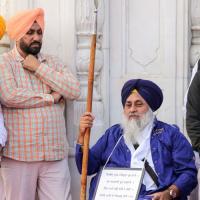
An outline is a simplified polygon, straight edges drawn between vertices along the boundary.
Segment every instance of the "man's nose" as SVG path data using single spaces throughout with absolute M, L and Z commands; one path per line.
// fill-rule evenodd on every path
M 40 41 L 41 39 L 41 35 L 36 33 L 34 33 L 33 38 L 34 41 Z
M 137 108 L 136 110 L 136 106 L 132 105 L 130 108 L 131 113 L 132 112 L 136 112 Z

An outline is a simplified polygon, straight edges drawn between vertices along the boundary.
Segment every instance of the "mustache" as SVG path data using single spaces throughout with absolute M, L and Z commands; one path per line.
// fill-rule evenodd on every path
M 128 117 L 141 117 L 143 115 L 134 113 L 130 113 L 129 112 Z
M 36 44 L 38 44 L 40 47 L 41 43 L 42 42 L 35 41 L 33 42 L 28 46 L 30 46 Z

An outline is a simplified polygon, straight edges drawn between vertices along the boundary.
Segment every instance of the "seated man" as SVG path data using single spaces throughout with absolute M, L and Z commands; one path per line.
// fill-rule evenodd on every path
M 93 198 L 94 192 L 97 185 L 98 176 L 102 167 L 111 167 L 132 168 L 144 166 L 143 159 L 145 158 L 153 171 L 153 175 L 145 168 L 145 172 L 139 195 L 139 199 L 143 199 L 147 198 L 155 200 L 167 200 L 174 199 L 185 200 L 190 193 L 197 184 L 197 172 L 194 161 L 194 155 L 191 146 L 187 140 L 177 127 L 157 120 L 153 112 L 157 110 L 161 106 L 163 99 L 163 95 L 161 89 L 154 83 L 148 80 L 134 79 L 126 82 L 123 87 L 121 93 L 121 97 L 123 108 L 123 119 L 121 124 L 117 124 L 109 128 L 105 133 L 89 151 L 88 171 L 88 175 L 96 174 L 93 178 L 90 184 L 89 199 Z M 87 112 L 83 114 L 80 120 L 80 133 L 78 137 L 76 149 L 76 163 L 79 171 L 81 174 L 82 162 L 82 150 L 83 140 L 86 128 L 91 127 L 94 119 L 93 115 Z M 136 149 L 136 144 L 139 145 Z

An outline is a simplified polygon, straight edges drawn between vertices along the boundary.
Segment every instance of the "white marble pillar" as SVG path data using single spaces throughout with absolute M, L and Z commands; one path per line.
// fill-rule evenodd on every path
M 76 114 L 75 119 L 78 125 L 79 118 L 82 113 L 86 111 L 86 106 L 88 78 L 88 72 L 90 56 L 91 37 L 94 32 L 95 22 L 95 15 L 94 13 L 95 9 L 94 0 L 76 0 L 76 23 L 77 45 L 76 60 L 77 74 L 81 84 L 81 96 L 76 103 L 75 108 L 75 112 Z M 95 116 L 95 120 L 94 125 L 92 129 L 91 140 L 91 144 L 94 143 L 104 129 L 104 118 L 102 98 L 101 89 L 101 72 L 103 67 L 103 63 L 104 57 L 103 59 L 102 42 L 103 35 L 104 13 L 104 0 L 100 0 L 98 5 L 97 26 L 97 40 L 96 51 L 95 68 L 94 77 L 93 100 L 93 112 Z

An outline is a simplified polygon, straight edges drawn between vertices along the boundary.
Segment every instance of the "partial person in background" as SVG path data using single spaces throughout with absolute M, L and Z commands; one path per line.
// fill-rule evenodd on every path
M 1 154 L 2 154 L 2 148 L 4 147 L 7 140 L 7 133 L 6 129 L 4 125 L 4 120 L 1 106 L 0 104 L 0 154 Z M 1 168 L 0 169 L 0 200 L 5 200 L 5 192 L 1 173 Z M 0 167 L 1 165 L 1 155 L 0 155 Z
M 0 154 L 2 153 L 2 149 L 5 145 L 7 138 L 7 132 L 4 125 L 4 121 L 1 105 L 0 106 Z M 0 18 L 0 40 L 1 40 L 5 33 L 6 27 L 4 18 L 1 15 Z M 3 182 L 1 174 L 1 167 L 0 169 L 0 200 L 5 200 L 5 195 L 4 191 Z M 0 166 L 1 164 L 1 154 L 0 156 Z
M 195 155 L 196 161 L 196 165 L 198 169 L 198 182 L 200 182 L 200 156 L 199 158 L 200 150 L 200 69 L 199 71 L 200 65 L 200 61 L 198 60 L 193 69 L 192 75 L 189 87 L 188 92 L 186 95 L 187 99 L 186 104 L 186 127 L 188 135 L 191 141 L 192 145 Z M 193 197 L 196 199 L 200 199 L 200 193 L 199 184 L 197 188 L 196 187 L 196 192 L 193 193 L 191 198 Z
M 3 54 L 0 58 L 0 98 L 6 126 L 8 131 L 8 140 L 3 151 L 2 164 L 2 175 L 5 188 L 6 200 L 35 200 L 36 192 L 37 191 L 39 199 L 58 200 L 71 200 L 70 189 L 70 175 L 68 165 L 68 143 L 66 135 L 66 131 L 64 114 L 65 104 L 65 99 L 77 99 L 80 93 L 79 82 L 66 66 L 57 57 L 40 53 L 44 31 L 44 11 L 40 8 L 30 10 L 21 11 L 10 19 L 7 23 L 7 33 L 10 38 L 15 41 L 15 47 L 9 52 Z
M 163 101 L 163 95 L 161 90 L 158 85 L 149 80 L 137 79 L 132 79 L 125 83 L 121 91 L 121 99 L 123 107 L 122 122 L 109 128 L 97 142 L 89 151 L 88 175 L 97 174 L 91 179 L 89 194 L 89 200 L 93 199 L 99 176 L 103 167 L 132 168 L 140 168 L 145 166 L 145 172 L 141 188 L 139 194 L 139 200 L 149 199 L 156 200 L 169 200 L 173 199 L 182 200 L 187 200 L 187 197 L 197 184 L 197 171 L 195 165 L 194 156 L 191 145 L 177 127 L 157 120 L 153 112 L 159 109 Z M 94 118 L 91 113 L 85 112 L 80 119 L 80 132 L 77 140 L 76 153 L 76 163 L 80 174 L 82 169 L 82 152 L 83 140 L 86 128 L 91 128 Z
M 200 70 L 200 60 L 198 59 L 194 66 L 192 70 L 190 81 L 184 97 L 184 105 L 183 106 L 184 118 L 186 118 L 186 107 L 188 95 L 188 91 L 191 84 L 196 73 L 196 72 Z

